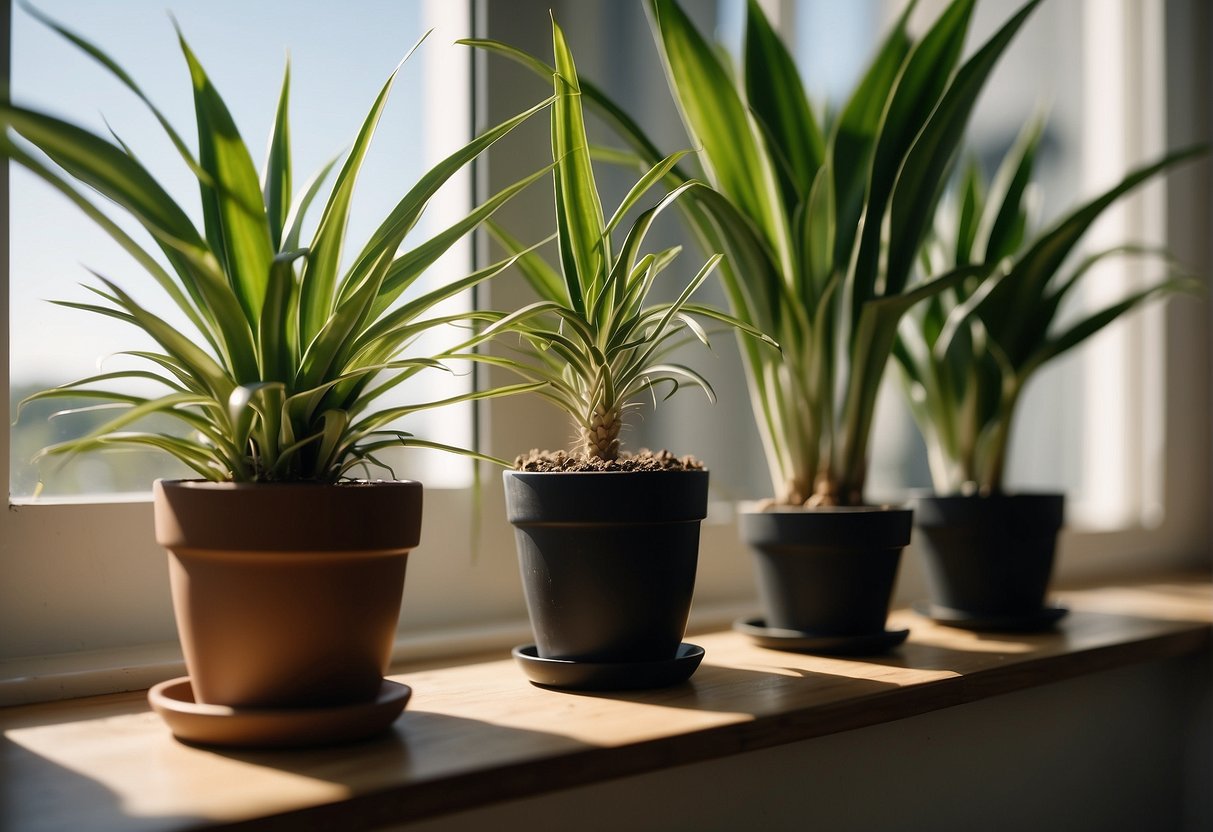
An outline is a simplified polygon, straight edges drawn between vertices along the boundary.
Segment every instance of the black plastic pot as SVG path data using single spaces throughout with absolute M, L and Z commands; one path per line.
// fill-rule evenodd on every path
M 866 636 L 883 632 L 902 550 L 909 542 L 913 512 L 909 508 L 859 507 L 851 508 L 787 509 L 741 513 L 740 534 L 754 552 L 758 588 L 766 627 L 825 636 Z
M 925 497 L 916 503 L 917 547 L 923 555 L 933 605 L 977 617 L 1011 617 L 1034 614 L 1042 609 L 1053 566 L 1057 535 L 1063 523 L 1064 494 L 1017 494 L 1013 495 Z
M 620 472 L 506 472 L 504 478 L 508 520 L 514 525 L 523 586 L 539 658 L 595 662 L 639 662 L 673 660 L 685 633 L 696 575 L 700 521 L 706 516 L 708 479 L 707 471 Z

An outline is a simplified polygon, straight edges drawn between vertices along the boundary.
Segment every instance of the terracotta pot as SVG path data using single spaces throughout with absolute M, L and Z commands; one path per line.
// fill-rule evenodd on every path
M 641 662 L 673 660 L 685 633 L 696 577 L 700 522 L 706 516 L 708 479 L 707 471 L 615 472 L 505 472 L 504 479 L 508 518 L 514 526 L 523 585 L 539 658 L 594 662 Z
M 902 550 L 910 539 L 913 510 L 905 508 L 861 507 L 854 508 L 780 509 L 740 513 L 741 538 L 753 549 L 760 598 L 766 627 L 825 636 L 865 636 L 883 632 Z
M 376 697 L 389 661 L 400 609 L 407 554 L 419 541 L 423 487 L 417 482 L 352 483 L 331 485 L 210 483 L 198 481 L 157 481 L 154 492 L 156 538 L 169 552 L 170 578 L 177 624 L 194 695 L 200 703 L 241 707 L 309 707 L 371 701 Z
M 919 547 L 925 562 L 932 604 L 976 616 L 1006 616 L 1029 615 L 1042 609 L 1053 567 L 1057 537 L 1064 520 L 1064 495 L 1058 493 L 979 496 L 931 496 L 918 500 L 915 516 Z

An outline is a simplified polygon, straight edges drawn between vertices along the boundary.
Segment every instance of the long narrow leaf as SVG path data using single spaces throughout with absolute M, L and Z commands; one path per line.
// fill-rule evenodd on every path
M 289 121 L 290 66 L 288 62 L 284 75 L 274 123 L 269 140 L 265 166 L 262 178 L 262 191 L 273 251 L 282 251 L 284 236 L 287 226 L 293 192 L 292 179 Z
M 273 248 L 259 181 L 254 164 L 226 105 L 183 37 L 179 32 L 179 43 L 188 64 L 193 85 L 198 129 L 199 161 L 216 185 L 200 182 L 208 239 L 215 254 L 226 262 L 228 276 L 250 326 L 256 325 L 260 315 Z
M 703 147 L 703 162 L 713 185 L 735 202 L 756 225 L 780 262 L 790 262 L 789 237 L 782 211 L 772 164 L 761 146 L 752 120 L 715 53 L 674 0 L 650 0 L 647 7 L 654 21 L 672 91 L 692 140 Z
M 556 215 L 565 282 L 575 310 L 583 315 L 596 285 L 605 274 L 605 264 L 610 258 L 609 239 L 605 233 L 605 222 L 590 159 L 575 65 L 561 30 L 553 21 L 553 44 L 557 74 L 554 79 L 556 95 L 552 113 L 552 154 L 556 165 L 554 178 L 557 204 Z
M 745 68 L 745 86 L 748 103 L 771 138 L 770 144 L 778 148 L 780 160 L 787 166 L 787 175 L 780 178 L 786 203 L 793 206 L 803 199 L 814 180 L 825 155 L 823 135 L 810 107 L 797 69 L 788 51 L 765 17 L 757 0 L 748 0 L 744 62 Z
M 1040 0 L 1030 0 L 961 67 L 907 156 L 891 200 L 888 265 L 886 272 L 886 293 L 900 291 L 906 282 L 920 242 L 929 226 L 945 182 L 943 174 L 951 164 L 972 110 L 998 60 Z

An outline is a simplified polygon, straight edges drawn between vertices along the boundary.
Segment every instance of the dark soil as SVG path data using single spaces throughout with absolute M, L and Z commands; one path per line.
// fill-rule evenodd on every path
M 691 456 L 678 457 L 666 450 L 654 452 L 644 449 L 635 454 L 621 454 L 617 460 L 608 460 L 572 455 L 564 451 L 533 450 L 517 457 L 514 464 L 516 470 L 531 472 L 545 472 L 560 471 L 573 472 L 612 471 L 629 472 L 705 470 L 703 463 Z

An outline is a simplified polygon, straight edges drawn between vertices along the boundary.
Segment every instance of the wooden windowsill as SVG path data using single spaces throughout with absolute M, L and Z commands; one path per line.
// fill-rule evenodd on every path
M 1072 611 L 1055 633 L 1025 636 L 978 634 L 939 627 L 907 611 L 895 612 L 889 626 L 912 628 L 910 641 L 889 656 L 855 661 L 765 650 L 732 631 L 691 636 L 707 656 L 690 683 L 664 690 L 615 694 L 569 694 L 531 686 L 508 658 L 413 668 L 393 677 L 414 687 L 414 697 L 391 733 L 375 741 L 332 749 L 289 752 L 217 751 L 177 743 L 138 693 L 0 709 L 1 829 L 176 830 L 235 824 L 247 829 L 309 828 L 365 829 L 754 750 L 908 717 L 1051 682 L 1141 662 L 1208 651 L 1212 643 L 1213 584 L 1203 577 L 1058 593 Z

